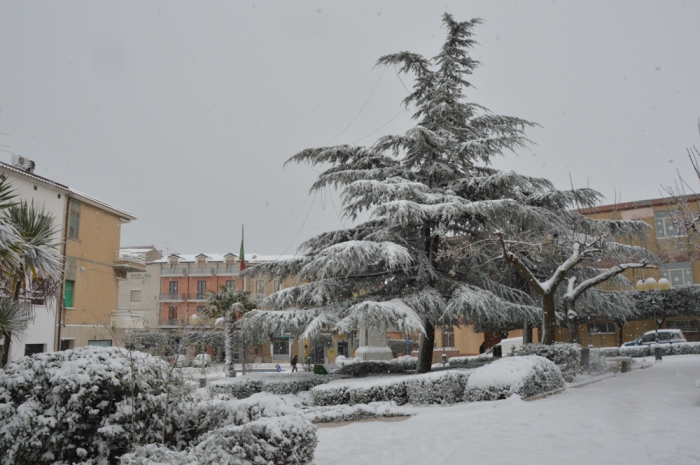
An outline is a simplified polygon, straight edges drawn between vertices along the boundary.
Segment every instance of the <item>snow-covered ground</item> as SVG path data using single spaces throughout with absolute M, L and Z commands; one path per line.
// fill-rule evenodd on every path
M 663 362 L 654 362 L 651 368 L 635 370 L 577 388 L 570 388 L 560 394 L 527 403 L 516 396 L 504 401 L 465 403 L 449 407 L 419 407 L 417 415 L 405 421 L 395 422 L 361 422 L 335 428 L 318 429 L 319 443 L 315 457 L 315 465 L 338 464 L 431 464 L 489 463 L 526 465 L 603 464 L 683 464 L 700 463 L 700 421 L 700 391 L 694 383 L 700 376 L 700 355 L 665 356 Z

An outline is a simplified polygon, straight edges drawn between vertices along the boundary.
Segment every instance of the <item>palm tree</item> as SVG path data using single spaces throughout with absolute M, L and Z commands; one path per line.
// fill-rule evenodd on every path
M 45 210 L 43 206 L 36 205 L 32 202 L 21 201 L 4 209 L 4 221 L 12 226 L 16 232 L 18 240 L 14 247 L 19 258 L 15 261 L 3 261 L 0 270 L 6 285 L 6 291 L 13 302 L 19 302 L 21 294 L 26 299 L 32 297 L 45 299 L 56 295 L 62 275 L 62 257 L 58 248 L 58 244 L 53 237 L 55 233 L 53 216 Z M 3 352 L 0 366 L 6 366 L 9 356 L 9 350 L 12 337 L 12 330 L 4 332 Z
M 225 349 L 226 353 L 225 370 L 227 377 L 236 377 L 233 358 L 235 323 L 242 313 L 255 308 L 255 304 L 250 298 L 249 292 L 239 290 L 221 285 L 219 292 L 212 292 L 208 295 L 206 311 L 208 316 L 216 318 L 224 317 L 225 333 Z M 241 363 L 245 363 L 244 359 Z
M 0 298 L 0 332 L 4 337 L 6 341 L 9 340 L 13 337 L 17 338 L 23 333 L 32 317 L 30 317 L 22 313 L 22 307 L 18 301 L 14 301 L 4 298 Z M 5 357 L 6 350 L 10 349 L 8 344 L 3 344 L 3 360 Z M 5 345 L 9 348 L 5 350 Z

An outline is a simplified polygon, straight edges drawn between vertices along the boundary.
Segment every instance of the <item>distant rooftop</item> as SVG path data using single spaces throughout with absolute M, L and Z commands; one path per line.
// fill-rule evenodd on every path
M 153 262 L 155 263 L 167 263 L 170 257 L 177 256 L 180 263 L 195 263 L 198 256 L 206 256 L 208 262 L 224 262 L 226 256 L 234 256 L 236 261 L 240 261 L 238 254 L 228 253 L 212 253 L 184 254 L 174 253 Z M 245 254 L 245 261 L 250 264 L 290 259 L 295 257 L 295 255 L 264 255 L 255 253 Z
M 70 187 L 51 180 L 33 173 L 0 161 L 0 168 L 7 171 L 26 177 L 40 183 L 65 192 L 70 196 L 78 199 L 84 202 L 114 214 L 126 222 L 132 221 L 137 218 L 127 211 L 114 206 L 90 196 Z
M 657 198 L 653 199 L 643 200 L 621 203 L 605 205 L 595 207 L 579 209 L 575 211 L 584 215 L 606 213 L 611 213 L 617 211 L 621 211 L 632 210 L 642 208 L 654 207 L 670 205 L 677 203 L 677 199 L 671 198 Z M 693 201 L 700 201 L 700 194 L 692 194 L 690 195 L 680 196 L 678 199 L 688 202 Z

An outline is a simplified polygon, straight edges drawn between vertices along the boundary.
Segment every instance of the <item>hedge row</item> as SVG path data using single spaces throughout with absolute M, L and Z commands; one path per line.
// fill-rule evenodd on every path
M 427 374 L 374 380 L 367 382 L 359 383 L 348 380 L 316 387 L 311 391 L 316 405 L 321 406 L 351 404 L 367 404 L 373 402 L 379 402 L 392 401 L 399 405 L 410 403 L 417 405 L 422 404 L 452 404 L 463 400 L 463 391 L 471 371 L 461 370 L 453 370 Z
M 608 347 L 595 349 L 606 357 L 626 356 L 633 357 L 645 357 L 654 355 L 654 348 L 647 346 L 626 346 L 622 347 Z M 692 342 L 688 343 L 668 344 L 659 344 L 662 355 L 666 356 L 675 355 L 700 354 L 700 342 Z
M 519 356 L 537 355 L 545 358 L 551 361 L 558 366 L 565 381 L 572 383 L 576 375 L 580 372 L 581 354 L 581 348 L 579 344 L 560 343 L 556 343 L 552 345 L 545 345 L 537 342 L 533 344 L 524 344 L 515 354 Z
M 338 376 L 331 375 L 321 376 L 308 373 L 300 373 L 297 375 L 287 375 L 283 378 L 274 379 L 248 379 L 244 381 L 240 381 L 216 382 L 209 387 L 209 391 L 212 396 L 223 394 L 232 398 L 240 399 L 244 399 L 258 393 L 265 392 L 278 395 L 295 394 L 301 392 L 310 390 L 317 385 L 324 384 L 339 378 Z
M 313 423 L 323 423 L 336 422 L 355 421 L 367 419 L 380 418 L 409 416 L 414 414 L 397 407 L 394 403 L 385 402 L 387 403 L 358 404 L 354 405 L 342 405 L 315 407 L 309 407 L 302 416 Z
M 366 361 L 347 364 L 335 372 L 335 374 L 349 376 L 355 378 L 384 374 L 398 374 L 415 372 L 417 365 L 417 358 L 408 356 L 404 356 L 390 361 Z
M 448 360 L 449 367 L 454 368 L 477 368 L 486 364 L 491 363 L 494 359 L 491 354 L 480 354 L 482 355 L 475 356 L 453 357 Z

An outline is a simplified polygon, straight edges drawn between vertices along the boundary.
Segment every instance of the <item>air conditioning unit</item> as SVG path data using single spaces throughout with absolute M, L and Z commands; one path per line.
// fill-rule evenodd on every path
M 12 164 L 13 166 L 33 174 L 35 167 L 35 162 L 25 157 L 18 155 L 12 155 Z

